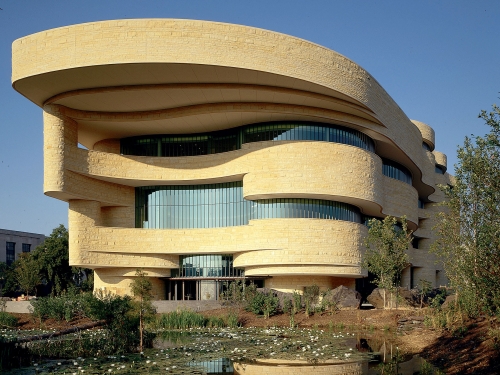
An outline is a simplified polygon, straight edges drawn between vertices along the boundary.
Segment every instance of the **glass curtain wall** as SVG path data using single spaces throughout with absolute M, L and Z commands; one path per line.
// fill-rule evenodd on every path
M 197 277 L 210 278 L 233 277 L 243 277 L 243 269 L 238 269 L 233 267 L 233 255 L 214 255 L 181 255 L 179 258 L 179 270 L 172 270 L 172 277 Z
M 410 171 L 406 168 L 398 163 L 388 159 L 382 159 L 383 163 L 383 175 L 402 181 L 411 185 L 412 183 L 412 176 Z
M 311 141 L 319 141 L 340 143 L 355 146 L 372 152 L 376 151 L 373 140 L 365 134 L 353 129 L 329 124 L 298 122 L 274 122 L 249 125 L 232 129 L 201 134 L 171 135 L 148 135 L 121 139 L 121 154 L 126 155 L 174 157 L 183 156 L 194 156 L 220 153 L 240 149 L 243 143 L 266 141 L 300 140 Z
M 345 203 L 332 201 L 311 199 L 275 199 L 251 201 L 243 199 L 242 182 L 202 185 L 158 186 L 140 187 L 136 188 L 136 228 L 163 229 L 192 228 L 210 228 L 246 225 L 252 219 L 285 218 L 313 218 L 350 221 L 360 223 L 362 222 L 360 211 L 357 207 Z

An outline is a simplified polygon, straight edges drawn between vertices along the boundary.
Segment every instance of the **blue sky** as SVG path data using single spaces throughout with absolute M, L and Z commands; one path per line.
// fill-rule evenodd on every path
M 172 0 L 166 1 L 96 0 L 0 0 L 0 125 L 0 228 L 48 234 L 61 223 L 67 225 L 67 203 L 43 196 L 42 110 L 13 90 L 11 86 L 11 44 L 13 40 L 38 31 L 72 24 L 111 19 L 134 18 L 181 18 L 219 21 L 258 27 L 292 35 L 317 43 L 341 53 L 363 67 L 374 76 L 410 118 L 424 121 L 436 130 L 436 149 L 447 154 L 450 173 L 456 161 L 456 149 L 468 134 L 482 135 L 489 130 L 477 116 L 481 109 L 490 109 L 492 104 L 500 102 L 500 1 L 432 0 L 407 1 L 369 0 L 348 1 L 324 0 L 299 1 L 295 0 Z

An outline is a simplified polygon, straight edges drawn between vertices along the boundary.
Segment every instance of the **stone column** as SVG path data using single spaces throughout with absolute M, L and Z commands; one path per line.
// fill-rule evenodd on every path
M 59 106 L 53 105 L 47 105 L 43 107 L 44 123 L 44 191 L 46 195 L 52 196 L 58 198 L 64 193 L 65 177 L 65 169 L 67 160 L 71 157 L 71 149 L 77 148 L 78 140 L 78 125 L 75 121 L 61 113 Z

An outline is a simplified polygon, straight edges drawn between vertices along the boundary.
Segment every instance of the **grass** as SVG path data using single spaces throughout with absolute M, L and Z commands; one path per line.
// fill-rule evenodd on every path
M 188 310 L 181 310 L 159 315 L 153 325 L 153 329 L 179 329 L 202 328 L 206 327 L 209 328 L 226 328 L 224 327 L 235 328 L 238 326 L 238 315 L 233 312 L 228 313 L 225 317 L 212 317 L 206 318 L 201 314 Z

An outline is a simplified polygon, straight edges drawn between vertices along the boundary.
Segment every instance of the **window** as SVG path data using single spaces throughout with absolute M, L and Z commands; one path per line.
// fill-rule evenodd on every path
M 445 170 L 444 167 L 441 166 L 436 164 L 435 167 L 435 172 L 439 174 L 445 174 Z
M 243 277 L 243 270 L 233 267 L 233 255 L 181 255 L 179 258 L 179 270 L 172 270 L 172 277 L 194 277 L 207 278 L 230 277 Z
M 27 253 L 30 252 L 31 246 L 31 244 L 27 244 L 23 243 L 22 246 L 22 251 L 23 253 Z
M 400 180 L 411 185 L 412 183 L 412 176 L 410 171 L 406 168 L 398 163 L 388 159 L 382 159 L 383 163 L 383 174 L 388 177 Z
M 360 209 L 347 203 L 312 199 L 304 199 L 286 198 L 250 201 L 243 198 L 243 186 L 241 181 L 228 183 L 199 185 L 175 185 L 136 187 L 136 227 L 153 229 L 202 228 L 209 228 L 247 225 L 250 220 L 276 218 L 307 218 L 341 220 L 362 223 Z
M 425 209 L 425 202 L 419 198 L 418 201 L 418 208 L 423 209 Z
M 416 237 L 415 236 L 412 240 L 412 246 L 414 249 L 418 249 L 419 247 L 419 243 L 420 239 Z
M 15 243 L 13 242 L 6 242 L 6 263 L 7 265 L 11 265 L 15 260 Z
M 365 134 L 354 129 L 336 125 L 311 122 L 293 121 L 295 122 L 274 122 L 253 124 L 226 130 L 198 134 L 158 135 L 147 135 L 120 139 L 120 154 L 127 155 L 172 157 L 205 155 L 226 152 L 240 149 L 242 144 L 263 141 L 275 141 L 298 140 L 332 142 L 350 145 L 364 149 L 371 152 L 375 152 L 375 145 L 373 140 Z

